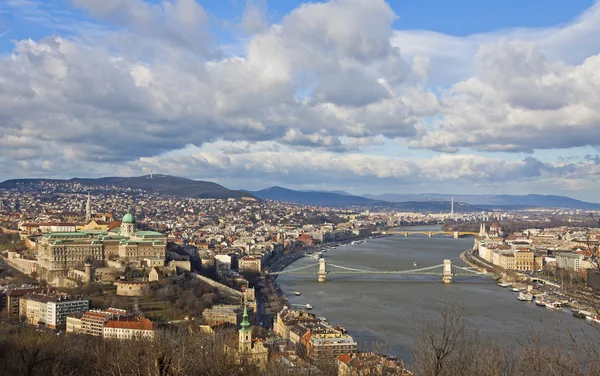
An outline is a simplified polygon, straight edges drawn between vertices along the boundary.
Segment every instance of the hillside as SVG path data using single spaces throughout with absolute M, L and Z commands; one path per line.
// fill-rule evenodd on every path
M 276 186 L 257 191 L 250 192 L 255 196 L 264 199 L 288 202 L 307 205 L 340 207 L 361 206 L 375 208 L 391 208 L 399 210 L 414 211 L 449 212 L 451 205 L 449 201 L 421 201 L 391 202 L 380 200 L 376 200 L 364 197 L 351 195 L 346 192 L 340 193 L 317 191 L 298 191 Z M 468 204 L 455 202 L 455 211 L 459 212 L 480 211 L 482 209 Z
M 600 204 L 582 201 L 563 196 L 553 195 L 540 195 L 536 194 L 522 195 L 454 195 L 454 200 L 484 207 L 539 207 L 562 208 L 577 209 L 600 210 Z M 393 202 L 418 201 L 418 202 L 443 201 L 451 200 L 452 194 L 447 194 L 426 193 L 422 194 L 395 194 L 365 195 L 362 197 L 378 200 Z
M 259 198 L 280 201 L 309 205 L 326 206 L 347 206 L 358 205 L 365 206 L 377 204 L 378 201 L 363 197 L 346 195 L 337 193 L 312 191 L 298 191 L 276 186 L 257 191 L 249 192 Z
M 155 174 L 153 176 L 147 175 L 136 177 L 107 177 L 91 179 L 82 178 L 64 179 L 12 179 L 0 183 L 0 189 L 15 189 L 32 190 L 52 187 L 55 192 L 64 192 L 79 191 L 82 189 L 107 190 L 116 188 L 147 191 L 182 197 L 215 198 L 222 198 L 253 197 L 249 192 L 230 190 L 216 183 L 203 181 L 199 181 L 167 175 Z

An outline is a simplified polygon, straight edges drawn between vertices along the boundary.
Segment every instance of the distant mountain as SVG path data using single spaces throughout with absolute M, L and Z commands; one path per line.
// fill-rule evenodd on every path
M 107 177 L 92 179 L 81 178 L 65 179 L 14 179 L 5 181 L 0 184 L 0 189 L 34 189 L 38 186 L 56 185 L 55 191 L 73 191 L 73 187 L 80 186 L 101 189 L 104 187 L 114 187 L 137 190 L 137 189 L 170 195 L 184 197 L 211 198 L 219 198 L 224 199 L 228 198 L 249 197 L 253 196 L 247 192 L 243 191 L 230 190 L 216 183 L 203 181 L 199 181 L 167 175 L 158 174 L 135 177 Z
M 392 194 L 370 195 L 363 195 L 363 197 L 378 200 L 393 202 L 416 201 L 420 202 L 439 201 L 449 201 L 453 195 L 456 202 L 463 202 L 488 208 L 493 207 L 538 207 L 561 208 L 577 209 L 600 210 L 600 204 L 581 201 L 564 196 L 552 195 L 539 195 L 535 194 L 523 195 L 459 195 L 427 193 L 421 194 Z
M 363 197 L 329 192 L 309 191 L 298 191 L 276 186 L 257 191 L 249 192 L 259 198 L 280 201 L 309 205 L 326 206 L 347 206 L 358 205 L 367 206 L 376 204 L 378 201 Z
M 356 196 L 354 195 L 342 190 L 304 190 L 300 192 L 308 192 L 327 193 L 333 193 L 348 196 Z
M 420 201 L 398 202 L 392 202 L 351 195 L 345 192 L 343 194 L 330 192 L 310 191 L 298 191 L 276 186 L 261 190 L 249 192 L 257 197 L 264 199 L 288 202 L 307 205 L 343 207 L 355 206 L 393 208 L 398 210 L 415 211 L 424 211 L 439 212 L 450 211 L 450 201 Z M 455 202 L 455 212 L 479 211 L 482 209 L 465 203 Z

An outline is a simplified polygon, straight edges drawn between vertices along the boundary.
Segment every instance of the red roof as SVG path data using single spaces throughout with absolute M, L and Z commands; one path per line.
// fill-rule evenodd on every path
M 144 317 L 128 317 L 124 318 L 108 320 L 104 327 L 111 328 L 127 329 L 148 330 L 153 330 L 153 323 L 148 319 Z
M 343 355 L 339 355 L 338 358 L 340 361 L 346 364 L 350 363 L 352 361 L 352 357 L 350 355 L 346 354 L 341 354 Z

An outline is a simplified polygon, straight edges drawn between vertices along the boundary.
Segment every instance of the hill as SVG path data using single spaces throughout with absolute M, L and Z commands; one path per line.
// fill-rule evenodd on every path
M 203 181 L 199 181 L 167 175 L 155 174 L 136 177 L 108 177 L 89 179 L 83 178 L 61 179 L 12 179 L 0 183 L 0 189 L 17 189 L 30 190 L 53 187 L 55 192 L 69 192 L 82 189 L 108 190 L 116 188 L 147 191 L 182 197 L 213 198 L 224 198 L 253 197 L 249 192 L 230 190 L 216 183 Z
M 276 186 L 257 191 L 250 192 L 257 197 L 263 199 L 288 202 L 307 205 L 342 207 L 359 206 L 377 208 L 393 208 L 398 210 L 415 211 L 426 211 L 439 212 L 450 211 L 450 201 L 420 201 L 392 202 L 351 195 L 346 192 L 340 193 L 317 191 L 298 191 Z M 479 211 L 482 209 L 465 203 L 455 202 L 455 211 L 460 212 Z
M 600 210 L 600 204 L 596 203 L 581 201 L 564 196 L 554 195 L 546 195 L 531 194 L 527 195 L 454 195 L 455 201 L 458 201 L 489 208 L 494 207 L 538 207 L 561 208 L 577 209 Z M 421 202 L 438 201 L 445 201 L 450 200 L 453 195 L 449 194 L 423 193 L 425 194 L 394 194 L 366 195 L 362 196 L 372 199 L 394 202 L 415 201 Z
M 259 198 L 280 201 L 309 205 L 324 206 L 350 206 L 355 205 L 366 206 L 373 205 L 379 202 L 379 201 L 359 196 L 354 196 L 330 192 L 310 191 L 298 191 L 276 186 L 257 191 L 249 192 Z

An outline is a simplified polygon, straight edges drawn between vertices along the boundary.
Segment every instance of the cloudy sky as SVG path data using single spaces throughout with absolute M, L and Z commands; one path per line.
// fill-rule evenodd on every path
M 600 182 L 600 3 L 590 0 L 340 0 L 304 2 L 293 0 L 0 0 L 0 180 L 21 177 L 86 177 L 143 175 L 151 171 L 217 182 L 232 188 L 261 189 L 275 184 L 298 189 L 342 189 L 354 193 L 458 193 L 561 194 L 598 203 Z

